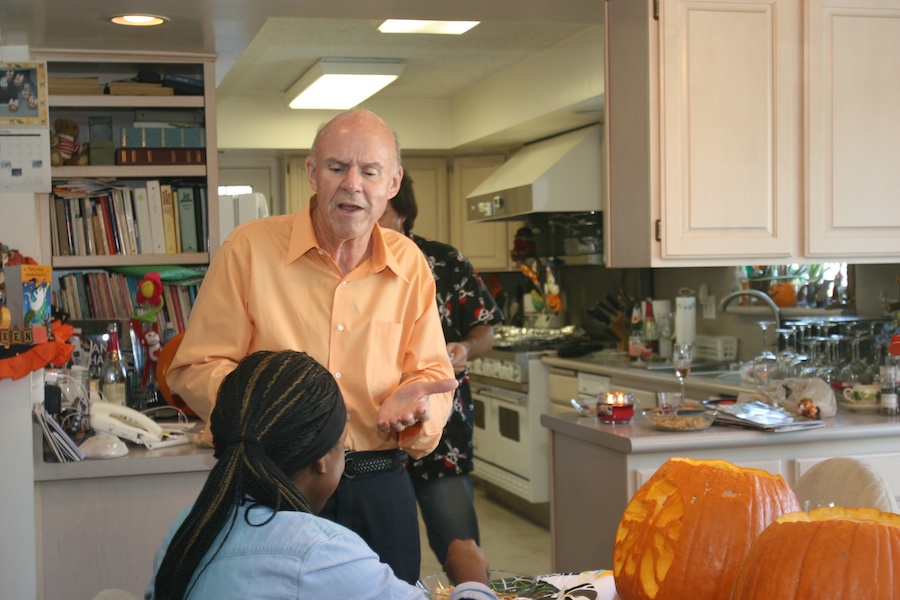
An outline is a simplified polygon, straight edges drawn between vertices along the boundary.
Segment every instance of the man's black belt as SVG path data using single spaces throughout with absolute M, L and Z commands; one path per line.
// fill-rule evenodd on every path
M 345 466 L 343 476 L 351 478 L 356 476 L 386 471 L 402 465 L 409 459 L 405 451 L 398 450 L 372 451 L 345 451 Z

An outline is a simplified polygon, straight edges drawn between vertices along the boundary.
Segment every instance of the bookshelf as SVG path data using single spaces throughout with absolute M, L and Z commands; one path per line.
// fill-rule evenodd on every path
M 80 238 L 71 232 L 76 215 L 67 212 L 61 227 L 58 194 L 37 194 L 41 263 L 53 265 L 58 293 L 60 280 L 67 275 L 128 267 L 163 267 L 170 266 L 205 267 L 219 245 L 218 176 L 216 128 L 214 56 L 148 53 L 61 52 L 37 49 L 32 51 L 31 60 L 46 62 L 49 85 L 48 101 L 51 133 L 57 118 L 73 119 L 80 125 L 79 143 L 92 142 L 91 121 L 105 118 L 112 126 L 112 161 L 84 166 L 55 166 L 50 169 L 55 189 L 77 182 L 118 188 L 125 198 L 112 205 L 113 192 L 108 192 L 110 208 L 126 206 L 131 210 L 111 216 L 112 228 L 106 254 L 96 250 L 92 236 L 106 230 L 91 228 L 91 220 L 96 218 L 94 210 L 101 214 L 99 198 L 105 193 L 91 190 L 82 195 L 90 201 L 85 204 Z M 162 250 L 142 233 L 134 198 L 135 191 L 152 187 L 152 182 L 173 188 L 190 187 L 196 195 L 196 244 L 185 243 L 192 251 L 182 252 L 183 239 L 178 232 L 178 246 Z M 125 128 L 143 127 L 152 129 L 168 127 L 167 122 L 186 122 L 204 129 L 205 162 L 186 164 L 116 164 Z M 53 84 L 66 77 L 97 81 L 100 89 L 107 83 L 132 79 L 142 72 L 202 80 L 202 95 L 111 95 L 99 93 L 90 85 L 76 93 L 64 93 L 65 86 Z M 193 145 L 187 150 L 201 156 Z M 117 238 L 131 235 L 131 242 Z M 175 195 L 175 212 L 179 209 Z

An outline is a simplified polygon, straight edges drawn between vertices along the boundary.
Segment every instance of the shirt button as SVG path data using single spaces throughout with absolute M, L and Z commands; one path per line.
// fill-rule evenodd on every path
M 340 379 L 342 375 L 341 374 L 340 372 L 336 372 L 334 375 L 335 379 Z
M 344 330 L 344 326 L 342 325 L 338 325 L 337 328 L 338 331 L 342 331 Z

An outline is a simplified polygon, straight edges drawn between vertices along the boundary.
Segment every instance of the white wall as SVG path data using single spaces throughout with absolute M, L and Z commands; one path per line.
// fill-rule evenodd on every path
M 0 380 L 0 421 L 3 425 L 3 433 L 0 438 L 0 529 L 3 533 L 2 549 L 0 553 L 0 581 L 3 587 L 2 594 L 4 598 L 28 599 L 37 597 L 34 474 L 32 451 L 32 395 L 42 398 L 42 371 L 15 381 L 7 379 Z M 0 226 L 0 242 L 42 262 L 44 257 L 38 256 L 39 242 L 34 194 L 0 194 L 0 212 L 3 216 Z M 0 61 L 8 62 L 29 60 L 27 47 L 0 47 Z

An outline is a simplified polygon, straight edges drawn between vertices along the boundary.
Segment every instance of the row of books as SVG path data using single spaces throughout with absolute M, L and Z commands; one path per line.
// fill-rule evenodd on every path
M 135 300 L 137 293 L 138 278 L 114 272 L 99 271 L 68 272 L 59 276 L 57 289 L 53 289 L 53 304 L 68 314 L 72 320 L 103 319 L 128 320 L 135 309 Z M 199 287 L 199 283 L 183 284 L 164 283 L 163 288 L 163 309 L 156 315 L 161 331 L 171 330 L 177 333 L 185 330 Z
M 50 215 L 54 256 L 162 254 L 206 252 L 209 248 L 207 189 L 203 186 L 188 182 L 150 180 L 134 181 L 127 185 L 113 184 L 109 185 L 74 180 L 55 183 Z

